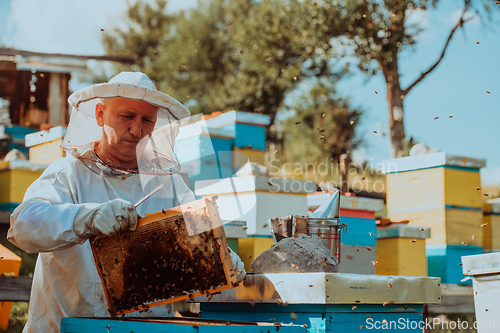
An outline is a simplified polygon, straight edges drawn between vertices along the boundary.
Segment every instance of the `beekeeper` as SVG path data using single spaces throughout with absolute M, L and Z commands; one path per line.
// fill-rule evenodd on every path
M 35 269 L 31 294 L 28 320 L 23 332 L 59 332 L 61 317 L 109 317 L 102 284 L 94 263 L 89 238 L 95 235 L 111 236 L 122 231 L 135 230 L 140 216 L 189 202 L 196 199 L 179 174 L 180 165 L 173 152 L 174 141 L 180 126 L 190 115 L 189 111 L 175 99 L 157 90 L 149 78 L 143 73 L 122 72 L 105 84 L 98 84 L 74 93 L 68 99 L 73 109 L 67 132 L 61 147 L 67 152 L 67 156 L 51 164 L 40 177 L 28 188 L 23 201 L 11 216 L 7 239 L 28 253 L 39 253 Z M 140 316 L 168 316 L 174 315 L 170 304 L 151 308 Z M 164 187 L 135 209 L 134 204 L 160 184 Z M 234 266 L 239 271 L 243 269 L 243 265 L 237 255 L 231 252 Z M 244 277 L 244 269 L 239 278 Z

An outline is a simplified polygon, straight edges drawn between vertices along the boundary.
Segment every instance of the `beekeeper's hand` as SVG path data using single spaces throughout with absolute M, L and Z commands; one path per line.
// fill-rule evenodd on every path
M 236 276 L 239 282 L 243 281 L 246 275 L 246 270 L 245 272 L 244 264 L 238 255 L 229 248 L 230 252 L 231 260 L 232 260 L 233 266 L 236 272 Z
M 102 204 L 83 204 L 76 216 L 73 225 L 75 233 L 78 237 L 88 238 L 95 235 L 104 235 L 111 237 L 117 233 L 128 230 L 135 231 L 138 224 L 138 215 L 134 206 L 128 201 L 121 199 L 114 199 Z

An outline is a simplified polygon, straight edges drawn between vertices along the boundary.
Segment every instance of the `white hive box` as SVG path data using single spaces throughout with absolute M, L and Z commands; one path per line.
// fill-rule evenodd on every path
M 56 160 L 65 156 L 65 151 L 60 148 L 60 147 L 66 133 L 67 127 L 58 126 L 47 130 L 41 131 L 26 135 L 25 142 L 26 147 L 29 147 L 29 160 L 34 163 L 46 164 L 50 164 Z
M 473 276 L 474 301 L 477 323 L 477 332 L 480 333 L 500 332 L 500 309 L 498 306 L 498 299 L 500 299 L 500 252 L 462 257 L 462 266 L 464 275 Z
M 195 183 L 195 193 L 204 197 L 218 196 L 217 202 L 221 216 L 221 219 L 231 221 L 237 220 L 246 222 L 248 235 L 254 235 L 271 236 L 268 220 L 277 216 L 288 215 L 307 215 L 308 210 L 307 201 L 307 193 L 313 193 L 317 190 L 315 182 L 252 176 L 245 176 L 222 179 L 199 181 Z

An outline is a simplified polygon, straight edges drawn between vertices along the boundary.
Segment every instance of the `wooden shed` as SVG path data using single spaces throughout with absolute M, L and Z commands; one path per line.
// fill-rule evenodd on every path
M 135 63 L 135 58 L 123 56 L 93 56 L 34 52 L 0 47 L 0 98 L 9 102 L 10 124 L 38 129 L 42 123 L 54 126 L 68 123 L 69 118 L 67 98 L 70 94 L 68 84 L 72 72 L 87 70 L 87 60 L 114 61 L 131 64 Z

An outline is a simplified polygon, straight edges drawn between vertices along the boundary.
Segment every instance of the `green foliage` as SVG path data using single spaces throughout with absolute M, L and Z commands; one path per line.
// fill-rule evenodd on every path
M 344 55 L 354 55 L 359 68 L 370 76 L 382 70 L 388 86 L 389 110 L 398 107 L 403 108 L 402 98 L 414 87 L 400 88 L 398 58 L 401 51 L 415 45 L 420 28 L 419 22 L 411 23 L 408 19 L 414 12 L 428 10 L 437 6 L 440 0 L 339 0 L 335 1 L 267 0 L 200 0 L 197 7 L 185 12 L 166 13 L 166 0 L 158 0 L 152 5 L 139 1 L 130 7 L 122 25 L 103 35 L 103 43 L 108 54 L 137 56 L 139 62 L 131 69 L 144 71 L 156 82 L 161 91 L 167 92 L 187 106 L 193 114 L 235 109 L 271 115 L 272 125 L 286 95 L 295 90 L 298 83 L 309 77 L 326 77 L 335 82 L 350 69 Z M 463 0 L 463 5 L 469 15 L 475 14 L 486 20 L 491 19 L 492 8 L 490 0 Z M 402 140 L 405 136 L 402 118 L 390 120 L 391 143 L 397 156 L 402 152 Z M 120 65 L 116 71 L 126 69 Z M 419 83 L 423 76 L 413 83 Z
M 320 29 L 316 29 L 314 6 L 307 2 L 296 0 L 263 0 L 258 2 L 249 0 L 236 0 L 232 1 L 216 0 L 201 2 L 192 11 L 169 14 L 165 12 L 166 2 L 158 0 L 154 6 L 139 1 L 129 9 L 125 22 L 126 28 L 118 27 L 109 33 L 105 33 L 103 41 L 107 54 L 136 55 L 139 60 L 135 68 L 148 74 L 157 84 L 161 90 L 169 93 L 187 106 L 194 113 L 233 109 L 268 114 L 273 119 L 286 94 L 293 89 L 303 76 L 318 76 L 327 75 L 337 79 L 339 74 L 333 74 L 328 65 L 332 47 Z M 124 69 L 120 66 L 117 71 Z
M 389 120 L 391 150 L 394 158 L 403 154 L 403 143 L 405 139 L 405 134 L 403 122 L 404 106 L 403 100 L 413 87 L 420 83 L 428 74 L 432 72 L 443 58 L 449 42 L 458 28 L 462 28 L 465 23 L 474 15 L 485 21 L 491 20 L 493 10 L 500 10 L 500 6 L 493 8 L 490 0 L 464 0 L 460 2 L 463 8 L 462 15 L 454 28 L 450 27 L 450 34 L 447 42 L 444 46 L 438 61 L 422 71 L 422 75 L 407 87 L 402 89 L 399 81 L 400 71 L 398 64 L 398 59 L 401 51 L 416 44 L 416 38 L 421 30 L 419 22 L 411 23 L 408 18 L 418 10 L 423 11 L 436 7 L 440 1 L 436 0 L 340 0 L 332 1 L 317 1 L 318 12 L 317 16 L 319 21 L 329 29 L 325 31 L 325 36 L 329 36 L 339 47 L 340 52 L 346 55 L 355 56 L 358 60 L 357 64 L 360 70 L 370 76 L 374 75 L 380 70 L 383 74 L 386 81 L 388 106 L 392 119 Z M 401 115 L 395 119 L 393 111 L 396 107 L 401 109 Z
M 166 14 L 166 8 L 167 2 L 164 0 L 156 0 L 154 6 L 138 1 L 129 7 L 125 15 L 123 22 L 126 28 L 116 27 L 111 33 L 103 32 L 103 41 L 104 47 L 107 53 L 117 55 L 129 55 L 137 57 L 137 63 L 133 66 L 132 70 L 138 70 L 146 72 L 153 80 L 158 81 L 159 76 L 154 70 L 154 66 L 157 56 L 161 50 L 162 41 L 168 40 L 169 30 L 172 22 L 175 18 Z M 120 64 L 117 68 L 118 71 L 126 69 Z
M 429 323 L 436 319 L 437 325 L 427 331 L 430 333 L 475 333 L 478 331 L 474 327 L 474 323 L 476 320 L 475 314 L 441 314 L 435 317 L 428 317 L 427 320 Z M 456 327 L 459 320 L 461 323 L 460 327 Z M 455 327 L 455 329 L 451 329 L 450 327 Z
M 349 102 L 337 95 L 332 84 L 318 81 L 309 91 L 297 98 L 297 102 L 291 107 L 297 114 L 286 120 L 284 125 L 287 129 L 285 137 L 285 143 L 288 159 L 295 162 L 304 162 L 309 163 L 323 160 L 326 158 L 336 164 L 341 154 L 348 153 L 354 149 L 360 144 L 360 140 L 355 138 L 355 129 L 360 119 L 362 112 L 349 106 Z
M 416 144 L 418 143 L 413 140 L 413 136 L 412 138 L 411 136 L 409 140 L 404 139 L 403 142 L 403 148 L 401 157 L 405 157 L 410 156 L 410 151 L 412 147 Z
M 13 302 L 12 305 L 7 329 L 6 333 L 21 333 L 27 321 L 28 317 L 28 313 L 29 303 L 27 302 Z M 4 332 L 1 328 L 0 333 Z
M 159 89 L 168 93 L 188 107 L 193 114 L 230 110 L 246 111 L 270 115 L 272 125 L 278 111 L 284 107 L 285 96 L 294 92 L 300 82 L 323 80 L 329 83 L 319 84 L 294 107 L 299 118 L 310 118 L 310 128 L 298 134 L 307 140 L 299 139 L 298 144 L 303 146 L 307 143 L 314 152 L 314 158 L 325 156 L 336 160 L 340 154 L 355 147 L 359 142 L 354 142 L 354 126 L 349 126 L 349 119 L 357 123 L 360 113 L 349 110 L 347 102 L 342 99 L 335 101 L 336 93 L 330 88 L 344 73 L 344 68 L 331 61 L 337 54 L 333 44 L 329 42 L 331 33 L 325 13 L 312 2 L 297 0 L 218 0 L 200 1 L 197 7 L 185 12 L 170 14 L 165 11 L 166 2 L 157 0 L 154 6 L 138 0 L 126 13 L 125 25 L 105 33 L 103 41 L 107 54 L 136 55 L 139 60 L 133 69 L 143 71 L 155 81 Z M 316 126 L 325 129 L 325 139 L 319 143 Z M 287 138 L 297 140 L 294 129 L 286 127 Z M 314 112 L 325 113 L 327 118 L 314 120 Z M 294 151 L 294 158 L 298 158 L 298 152 L 308 152 L 306 148 Z M 119 71 L 127 68 L 120 66 L 115 69 Z M 320 98 L 323 93 L 329 97 Z
M 400 52 L 416 44 L 416 38 L 422 29 L 418 22 L 410 22 L 408 18 L 417 11 L 422 11 L 434 9 L 440 1 L 435 0 L 339 0 L 334 2 L 328 1 L 318 1 L 318 18 L 328 29 L 324 34 L 337 40 L 345 55 L 355 55 L 359 60 L 358 66 L 365 73 L 372 75 L 381 70 L 386 74 L 387 67 L 392 65 L 397 67 L 397 58 Z M 468 17 L 475 15 L 487 21 L 492 20 L 492 10 L 491 1 L 485 0 L 463 0 L 459 2 L 469 13 Z

